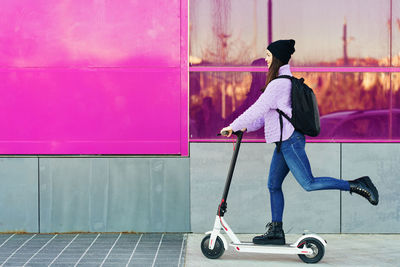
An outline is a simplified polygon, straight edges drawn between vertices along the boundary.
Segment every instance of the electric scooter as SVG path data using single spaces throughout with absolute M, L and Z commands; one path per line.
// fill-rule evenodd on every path
M 305 233 L 292 244 L 278 245 L 260 245 L 249 242 L 241 242 L 224 219 L 224 215 L 227 211 L 227 198 L 234 170 L 243 134 L 242 131 L 233 132 L 237 137 L 235 149 L 232 158 L 222 198 L 221 203 L 219 204 L 213 230 L 205 233 L 206 234 L 201 243 L 201 250 L 205 257 L 212 259 L 216 259 L 222 256 L 224 251 L 228 249 L 228 245 L 225 238 L 221 233 L 222 229 L 232 241 L 229 245 L 234 248 L 237 252 L 260 253 L 277 254 L 289 254 L 298 255 L 301 260 L 306 263 L 317 263 L 323 258 L 327 244 L 327 242 L 319 236 L 315 234 L 307 234 Z M 222 133 L 225 135 L 228 133 Z

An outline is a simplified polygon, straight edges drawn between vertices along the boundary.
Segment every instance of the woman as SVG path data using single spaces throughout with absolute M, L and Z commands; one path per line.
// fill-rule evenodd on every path
M 282 189 L 282 183 L 290 170 L 300 185 L 307 191 L 336 189 L 338 190 L 354 192 L 364 197 L 373 205 L 377 205 L 379 201 L 378 191 L 368 176 L 362 177 L 352 181 L 348 181 L 327 177 L 313 177 L 308 159 L 305 150 L 305 138 L 303 134 L 295 130 L 289 120 L 283 119 L 283 126 L 282 141 L 280 150 L 275 148 L 270 167 L 268 182 L 268 187 L 270 195 L 272 222 L 267 224 L 267 233 L 253 238 L 254 244 L 285 244 L 285 236 L 282 227 L 282 218 L 284 206 L 284 199 Z M 269 70 L 267 75 L 266 86 L 257 101 L 227 127 L 222 129 L 221 133 L 228 137 L 235 131 L 241 130 L 251 132 L 264 126 L 266 143 L 277 143 L 280 139 L 280 130 L 279 115 L 276 109 L 280 109 L 291 118 L 292 112 L 290 96 L 291 92 L 291 81 L 287 79 L 274 79 L 280 75 L 287 75 L 292 76 L 288 63 L 295 50 L 295 40 L 279 40 L 267 46 L 266 59 Z

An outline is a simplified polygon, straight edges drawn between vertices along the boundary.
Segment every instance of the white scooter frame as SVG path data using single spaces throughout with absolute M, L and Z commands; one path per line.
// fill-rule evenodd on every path
M 304 247 L 301 241 L 307 238 L 314 238 L 318 240 L 326 247 L 327 245 L 326 241 L 319 236 L 315 234 L 304 234 L 295 242 L 291 244 L 283 245 L 259 245 L 252 243 L 242 243 L 235 234 L 224 219 L 224 218 L 217 215 L 215 220 L 214 227 L 213 231 L 206 232 L 205 234 L 211 234 L 209 245 L 209 249 L 213 251 L 216 241 L 217 237 L 220 237 L 223 242 L 224 248 L 226 250 L 228 249 L 228 245 L 225 237 L 221 234 L 220 230 L 224 230 L 225 232 L 232 241 L 229 245 L 235 248 L 235 250 L 239 252 L 262 253 L 277 254 L 312 255 L 316 252 L 312 248 Z
M 225 232 L 232 241 L 229 245 L 233 247 L 238 252 L 258 253 L 281 254 L 288 254 L 299 255 L 300 259 L 307 263 L 315 263 L 321 260 L 323 256 L 327 242 L 319 236 L 315 234 L 304 234 L 293 243 L 284 245 L 260 245 L 248 242 L 246 243 L 242 243 L 232 230 L 223 217 L 226 212 L 226 200 L 228 193 L 241 142 L 243 132 L 239 131 L 234 133 L 237 137 L 236 147 L 233 156 L 221 203 L 218 208 L 217 215 L 215 219 L 214 226 L 212 231 L 206 232 L 206 236 L 203 240 L 201 246 L 203 254 L 209 258 L 215 259 L 220 257 L 228 248 L 228 244 L 224 236 L 222 235 L 221 230 Z

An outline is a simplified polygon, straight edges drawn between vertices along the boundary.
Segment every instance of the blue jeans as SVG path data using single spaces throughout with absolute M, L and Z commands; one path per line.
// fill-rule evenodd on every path
M 302 133 L 295 131 L 288 140 L 282 142 L 281 147 L 281 151 L 277 153 L 277 148 L 275 149 L 271 163 L 268 181 L 268 187 L 270 194 L 271 210 L 273 222 L 281 222 L 282 220 L 284 205 L 284 199 L 282 189 L 282 184 L 289 171 L 290 170 L 297 181 L 306 191 L 323 190 L 335 189 L 339 190 L 348 191 L 350 190 L 349 182 L 329 177 L 313 177 L 309 161 L 305 151 L 305 138 Z

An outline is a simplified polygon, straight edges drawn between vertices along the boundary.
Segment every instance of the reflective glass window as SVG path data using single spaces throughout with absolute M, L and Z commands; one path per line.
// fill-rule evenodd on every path
M 296 39 L 296 51 L 293 57 L 292 65 L 297 66 L 388 66 L 390 55 L 390 1 L 362 0 L 337 0 L 333 1 L 309 0 L 264 0 L 243 1 L 239 0 L 190 0 L 190 62 L 194 65 L 249 65 L 253 59 L 263 56 L 264 50 L 268 43 L 268 35 L 274 40 L 283 39 Z M 396 10 L 400 8 L 395 0 L 393 13 L 397 24 Z M 268 13 L 269 2 L 272 6 L 272 14 Z
M 190 139 L 216 139 L 216 135 L 222 127 L 228 126 L 231 122 L 255 102 L 261 94 L 261 87 L 265 84 L 266 72 L 190 72 L 190 109 L 189 113 L 190 121 Z M 249 139 L 262 139 L 264 135 L 263 128 L 258 131 L 245 136 Z
M 268 36 L 267 32 L 268 24 L 268 1 L 258 0 L 250 0 L 246 1 L 240 0 L 191 0 L 189 6 L 190 10 L 189 17 L 189 43 L 190 63 L 192 66 L 199 65 L 250 65 L 254 59 L 264 56 L 264 51 L 268 42 Z
M 395 66 L 399 67 L 400 65 L 400 1 L 396 0 L 398 1 L 391 1 L 393 2 L 392 13 L 392 19 L 393 17 L 392 24 L 392 62 L 393 66 Z
M 314 138 L 308 138 L 311 140 L 321 140 L 327 139 L 332 140 L 339 139 L 356 140 L 379 139 L 389 139 L 390 93 L 390 74 L 384 73 L 294 73 L 295 76 L 304 77 L 307 84 L 314 89 L 319 105 L 321 125 L 321 132 L 319 136 Z
M 384 73 L 340 73 L 308 72 L 306 73 L 293 73 L 297 77 L 303 77 L 308 85 L 314 90 L 318 100 L 321 119 L 321 134 L 315 138 L 308 138 L 312 140 L 358 140 L 389 139 L 390 95 L 390 74 Z M 265 82 L 266 72 L 190 72 L 190 139 L 215 139 L 215 135 L 223 127 L 228 125 L 256 101 L 261 94 L 260 90 Z M 245 138 L 254 139 L 263 139 L 263 128 L 258 131 L 250 134 Z
M 392 138 L 395 139 L 399 140 L 400 138 L 400 73 L 396 72 L 398 73 L 392 73 L 392 95 L 393 99 L 392 116 Z
M 292 66 L 387 66 L 390 53 L 390 30 L 389 26 L 390 16 L 390 1 L 362 0 L 337 0 L 333 1 L 309 0 L 280 0 L 273 2 L 273 40 L 292 38 L 296 40 L 296 51 L 293 57 Z

